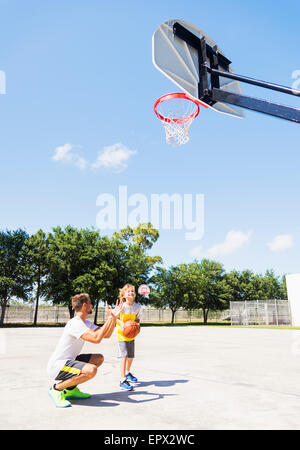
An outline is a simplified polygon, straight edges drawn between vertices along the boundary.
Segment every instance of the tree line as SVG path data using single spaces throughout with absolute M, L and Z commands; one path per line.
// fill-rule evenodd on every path
M 256 274 L 250 270 L 226 272 L 221 263 L 206 259 L 164 268 L 162 258 L 158 256 L 149 256 L 148 252 L 159 237 L 159 232 L 149 224 L 141 224 L 135 228 L 128 227 L 115 233 L 111 237 L 101 236 L 100 231 L 92 229 L 78 229 L 72 226 L 54 228 L 48 233 L 41 230 L 31 236 L 23 229 L 0 231 L 0 304 L 1 308 L 0 325 L 3 327 L 6 309 L 12 299 L 17 298 L 25 302 L 34 301 L 35 307 L 34 322 L 36 326 L 40 300 L 56 305 L 60 305 L 68 307 L 71 318 L 73 314 L 71 299 L 78 292 L 88 292 L 93 303 L 95 312 L 94 320 L 97 324 L 98 306 L 101 301 L 113 304 L 118 296 L 118 289 L 128 282 L 136 286 L 149 283 L 151 290 L 150 299 L 138 296 L 138 301 L 155 307 L 171 309 L 173 324 L 176 311 L 182 308 L 186 310 L 202 309 L 205 324 L 209 312 L 228 308 L 229 302 L 272 298 L 287 299 L 285 277 L 278 278 L 272 269 L 263 274 Z

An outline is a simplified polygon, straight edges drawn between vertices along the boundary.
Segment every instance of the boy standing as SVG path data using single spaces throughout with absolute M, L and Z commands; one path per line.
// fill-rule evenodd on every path
M 139 380 L 130 372 L 131 365 L 135 356 L 135 338 L 126 338 L 123 334 L 124 323 L 129 320 L 132 320 L 140 323 L 141 315 L 141 306 L 135 302 L 136 295 L 134 285 L 127 284 L 120 290 L 119 299 L 124 302 L 124 306 L 119 317 L 116 322 L 117 330 L 117 337 L 119 348 L 119 354 L 118 356 L 121 360 L 121 376 L 120 385 L 121 389 L 130 391 L 134 388 L 129 382 L 135 383 Z

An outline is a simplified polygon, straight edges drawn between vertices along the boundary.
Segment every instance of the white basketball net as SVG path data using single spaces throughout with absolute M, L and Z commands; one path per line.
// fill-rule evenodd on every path
M 165 129 L 167 143 L 175 146 L 179 146 L 185 144 L 189 141 L 189 129 L 197 113 L 197 105 L 191 100 L 183 98 L 174 98 L 161 102 L 157 107 L 157 111 L 164 119 L 161 120 Z

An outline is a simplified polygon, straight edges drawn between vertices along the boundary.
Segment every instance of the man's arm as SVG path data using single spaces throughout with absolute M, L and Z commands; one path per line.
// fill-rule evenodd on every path
M 109 317 L 103 326 L 95 330 L 90 330 L 84 333 L 81 337 L 84 340 L 95 344 L 99 344 L 102 340 L 103 338 L 108 337 L 107 335 L 111 336 L 112 333 L 114 329 L 116 321 L 116 317 Z
M 101 342 L 103 338 L 109 338 L 112 334 L 116 324 L 116 320 L 122 311 L 124 307 L 124 305 L 117 302 L 116 306 L 114 310 L 106 302 L 106 306 L 105 311 L 108 318 L 103 326 L 95 330 L 90 330 L 84 333 L 81 337 L 85 341 L 97 344 Z

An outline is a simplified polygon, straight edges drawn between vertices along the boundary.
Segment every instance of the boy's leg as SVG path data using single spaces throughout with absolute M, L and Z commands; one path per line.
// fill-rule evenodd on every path
M 135 383 L 139 380 L 130 372 L 130 371 L 134 357 L 135 357 L 135 340 L 128 342 L 128 352 L 126 364 L 126 375 L 127 381 Z
M 127 361 L 127 357 L 123 357 L 121 360 L 121 379 L 123 380 L 126 376 L 126 371 Z
M 130 369 L 133 361 L 133 358 L 127 358 L 126 361 L 126 375 L 129 371 L 130 373 Z
M 121 374 L 120 387 L 125 390 L 131 391 L 133 388 L 130 384 L 126 378 L 126 373 L 128 354 L 128 342 L 124 341 L 119 341 L 119 357 L 121 360 L 121 365 L 120 370 Z

